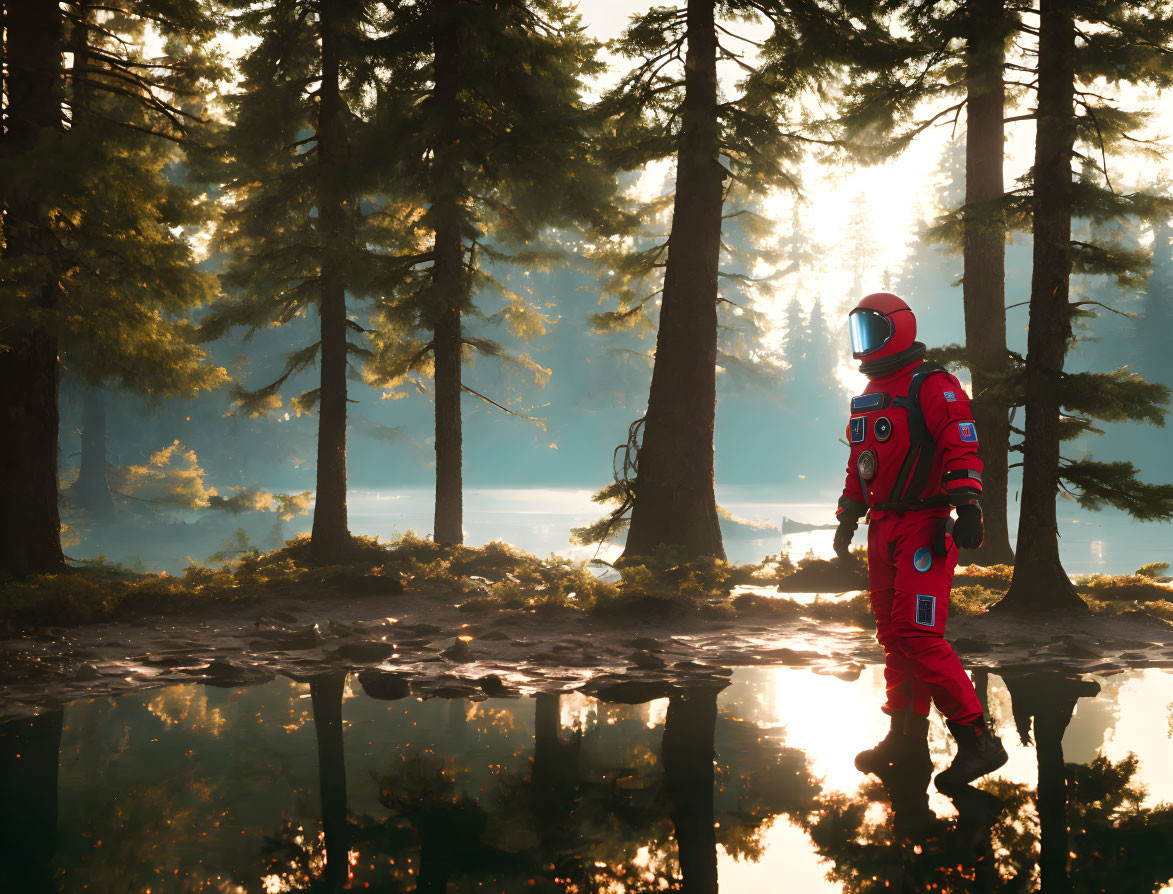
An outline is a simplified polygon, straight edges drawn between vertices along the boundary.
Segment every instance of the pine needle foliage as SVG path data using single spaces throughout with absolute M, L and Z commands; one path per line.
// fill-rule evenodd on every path
M 1173 37 L 1173 10 L 1161 2 L 1123 4 L 1079 1 L 1075 6 L 1079 38 L 1075 50 L 1075 166 L 1071 217 L 1084 223 L 1088 237 L 1073 236 L 1071 244 L 1072 274 L 1112 279 L 1122 291 L 1143 289 L 1151 269 L 1151 252 L 1120 237 L 1127 227 L 1167 220 L 1173 210 L 1167 197 L 1144 190 L 1125 191 L 1114 179 L 1112 159 L 1130 155 L 1161 156 L 1161 146 L 1143 135 L 1152 118 L 1150 112 L 1125 108 L 1119 100 L 1124 89 L 1136 84 L 1160 91 L 1173 84 L 1173 56 L 1166 50 Z M 841 125 L 844 144 L 863 160 L 876 161 L 898 153 L 931 125 L 957 123 L 967 106 L 964 51 L 973 3 L 923 4 L 900 1 L 878 7 L 878 21 L 888 16 L 901 23 L 900 35 L 869 40 L 861 53 L 860 76 L 848 84 Z M 1062 373 L 1060 385 L 1063 401 L 1062 440 L 1099 432 L 1093 421 L 1136 421 L 1162 426 L 1170 392 L 1125 367 L 1104 373 Z M 1130 498 L 1123 464 L 1064 460 L 1058 475 L 1068 489 L 1091 509 L 1110 503 L 1145 518 L 1169 518 L 1158 486 L 1137 483 Z M 930 232 L 930 237 L 961 249 L 969 228 L 996 227 L 1007 233 L 1031 228 L 1034 172 L 1030 171 L 1002 197 L 946 211 Z M 1035 29 L 1032 12 L 1009 4 L 1003 26 L 1012 50 L 1004 69 L 1008 107 L 1032 103 L 1037 89 L 1037 60 L 1030 45 Z M 987 392 L 1014 408 L 1025 405 L 1025 358 L 1008 351 L 1005 366 L 987 375 Z M 1099 310 L 1115 309 L 1075 294 L 1069 304 L 1069 350 L 1077 344 L 1073 323 L 1093 320 Z M 964 347 L 954 345 L 937 355 L 960 365 L 967 359 Z M 1034 117 L 1033 110 L 1015 114 L 1018 119 Z M 1029 445 L 1010 444 L 1010 450 L 1029 449 Z M 1096 474 L 1107 476 L 1097 485 Z
M 224 194 L 223 209 L 215 237 L 217 248 L 226 254 L 221 278 L 227 295 L 202 322 L 202 337 L 215 340 L 235 328 L 244 328 L 246 338 L 258 331 L 308 317 L 320 302 L 322 265 L 325 259 L 348 271 L 346 289 L 350 297 L 366 297 L 360 288 L 369 284 L 369 270 L 379 256 L 371 247 L 386 245 L 388 230 L 368 224 L 362 200 L 369 194 L 370 177 L 354 165 L 351 152 L 327 167 L 320 162 L 318 88 L 322 78 L 320 2 L 308 0 L 259 5 L 243 2 L 229 5 L 229 22 L 234 36 L 256 42 L 238 63 L 241 79 L 237 91 L 225 97 L 228 117 L 218 148 Z M 340 3 L 340 88 L 345 108 L 338 124 L 344 142 L 353 142 L 365 123 L 364 90 L 370 87 L 367 26 L 373 4 Z M 255 416 L 284 406 L 283 392 L 292 377 L 316 365 L 321 349 L 320 339 L 291 350 L 277 378 L 253 390 L 238 389 L 239 411 Z M 325 233 L 318 192 L 326 187 L 342 195 L 348 208 L 341 234 Z M 294 397 L 294 410 L 311 411 L 319 398 L 316 387 Z M 363 345 L 347 341 L 347 353 L 361 353 Z M 363 332 L 353 321 L 347 327 L 357 338 Z
M 196 342 L 191 316 L 216 294 L 215 281 L 198 271 L 189 238 L 206 223 L 211 209 L 196 186 L 184 183 L 185 152 L 204 142 L 207 106 L 223 71 L 211 47 L 216 23 L 203 0 L 147 0 L 26 4 L 5 6 L 3 150 L 0 154 L 0 179 L 5 184 L 0 264 L 0 356 L 5 437 L 2 486 L 11 504 L 1 522 L 0 573 L 22 574 L 59 568 L 62 562 L 57 494 L 58 384 L 62 370 L 153 397 L 189 396 L 225 383 L 227 372 L 211 363 Z M 148 55 L 147 31 L 162 42 L 159 55 Z
M 353 358 L 364 363 L 371 351 L 360 340 L 366 328 L 350 317 L 346 301 L 370 298 L 379 266 L 399 251 L 404 236 L 398 229 L 380 225 L 385 201 L 375 193 L 375 173 L 359 160 L 359 149 L 372 115 L 375 4 L 369 0 L 286 0 L 260 5 L 238 0 L 227 4 L 234 33 L 255 42 L 239 64 L 241 79 L 238 92 L 228 98 L 229 118 L 220 149 L 226 205 L 216 239 L 228 258 L 221 278 L 229 295 L 203 323 L 209 339 L 241 326 L 251 335 L 263 327 L 288 325 L 317 312 L 316 338 L 290 351 L 280 372 L 265 385 L 237 393 L 241 411 L 256 415 L 283 405 L 282 393 L 295 377 L 317 364 L 318 382 L 290 401 L 296 413 L 318 411 L 317 480 L 312 544 L 319 560 L 330 560 L 349 549 L 346 497 L 347 380 Z
M 716 2 L 718 60 L 739 71 L 733 95 L 721 96 L 718 109 L 719 149 L 730 182 L 726 192 L 721 262 L 722 325 L 728 325 L 734 309 L 745 310 L 759 289 L 769 289 L 793 259 L 775 235 L 775 222 L 764 215 L 758 200 L 773 190 L 800 192 L 798 168 L 808 146 L 817 142 L 806 127 L 799 98 L 829 97 L 855 36 L 852 23 L 864 4 Z M 685 93 L 686 5 L 657 6 L 636 17 L 609 49 L 632 64 L 618 84 L 603 97 L 598 108 L 607 121 L 601 156 L 619 172 L 639 172 L 676 156 L 682 122 Z M 600 331 L 634 328 L 654 330 L 668 248 L 674 192 L 671 181 L 659 189 L 628 179 L 627 210 L 643 227 L 592 245 L 591 257 L 602 272 L 601 294 L 614 308 L 591 317 Z M 763 42 L 746 36 L 764 24 L 771 30 Z M 776 271 L 759 279 L 761 270 Z
M 410 380 L 433 379 L 436 408 L 436 539 L 446 544 L 462 542 L 462 477 L 461 394 L 468 394 L 515 415 L 524 415 L 466 385 L 461 367 L 474 353 L 503 361 L 541 386 L 550 373 L 527 354 L 513 355 L 497 340 L 466 331 L 466 318 L 485 328 L 501 325 L 513 338 L 528 342 L 544 334 L 550 322 L 528 289 L 512 283 L 512 272 L 545 270 L 560 260 L 557 243 L 572 244 L 581 225 L 612 231 L 619 224 L 611 209 L 612 181 L 592 155 L 594 118 L 585 101 L 586 79 L 601 72 L 597 44 L 588 38 L 572 6 L 559 0 L 428 0 L 424 2 L 387 2 L 380 18 L 374 126 L 365 147 L 371 166 L 380 171 L 387 207 L 379 216 L 405 235 L 410 251 L 384 263 L 378 277 L 379 294 L 366 379 L 373 385 L 394 389 Z
M 190 238 L 209 224 L 213 209 L 196 184 L 185 182 L 186 153 L 206 140 L 206 106 L 224 72 L 218 57 L 207 48 L 215 34 L 215 21 L 205 3 L 195 2 L 96 3 L 80 0 L 63 7 L 66 58 L 63 131 L 30 153 L 0 158 L 0 178 L 40 197 L 47 231 L 36 253 L 6 251 L 0 259 L 0 316 L 9 322 L 22 318 L 59 334 L 63 368 L 96 384 L 107 384 L 156 398 L 193 395 L 227 382 L 227 371 L 210 363 L 197 338 L 192 316 L 218 294 L 215 278 L 199 270 Z M 40 288 L 38 275 L 52 272 L 57 293 L 50 309 L 32 299 Z M 149 57 L 143 45 L 148 27 L 163 39 L 162 54 Z

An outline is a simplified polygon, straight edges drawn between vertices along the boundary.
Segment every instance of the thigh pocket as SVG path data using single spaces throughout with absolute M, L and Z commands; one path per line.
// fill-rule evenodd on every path
M 936 613 L 937 597 L 932 595 L 916 595 L 914 621 L 917 626 L 934 627 L 936 623 Z

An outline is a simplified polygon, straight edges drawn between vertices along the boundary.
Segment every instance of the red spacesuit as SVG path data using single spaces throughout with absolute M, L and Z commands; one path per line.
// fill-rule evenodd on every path
M 938 783 L 968 782 L 1006 761 L 1003 747 L 986 727 L 983 710 L 970 680 L 944 636 L 958 545 L 973 548 L 983 541 L 980 504 L 982 463 L 977 454 L 978 438 L 968 399 L 958 380 L 939 365 L 922 362 L 925 346 L 917 341 L 913 311 L 895 294 L 878 293 L 865 297 L 849 317 L 853 352 L 870 381 L 863 394 L 852 397 L 847 434 L 851 449 L 845 484 L 837 511 L 840 523 L 835 542 L 837 553 L 844 557 L 861 515 L 868 515 L 868 564 L 870 595 L 879 641 L 885 651 L 886 711 L 894 719 L 889 739 L 859 757 L 856 764 L 869 772 L 891 764 L 903 734 L 926 724 L 931 700 L 942 711 L 959 742 L 959 760 L 938 778 Z M 959 512 L 956 524 L 950 519 L 953 508 Z

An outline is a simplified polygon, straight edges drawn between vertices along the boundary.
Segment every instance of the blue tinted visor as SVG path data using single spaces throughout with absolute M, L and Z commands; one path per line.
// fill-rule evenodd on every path
M 855 308 L 849 315 L 849 326 L 852 352 L 857 358 L 878 350 L 890 339 L 894 331 L 894 327 L 888 316 L 867 308 Z

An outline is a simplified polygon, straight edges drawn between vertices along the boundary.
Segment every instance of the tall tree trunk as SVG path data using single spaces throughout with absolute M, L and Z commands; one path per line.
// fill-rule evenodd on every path
M 983 464 L 983 488 L 982 503 L 986 538 L 980 549 L 962 552 L 962 560 L 987 565 L 1012 563 L 1015 558 L 1009 542 L 1007 515 L 1009 424 L 1009 403 L 1004 393 L 1007 359 L 1005 297 L 1005 224 L 1000 212 L 995 217 L 989 207 L 1004 196 L 1004 120 L 1005 92 L 1003 72 L 1008 19 L 1004 0 L 971 0 L 969 32 L 966 54 L 968 103 L 963 290 L 966 345 L 972 381 L 974 419 L 981 434 L 980 454 Z
M 79 476 L 72 489 L 75 504 L 101 518 L 110 518 L 113 514 L 114 508 L 107 478 L 107 439 L 104 395 L 99 388 L 87 385 L 84 389 L 82 403 L 81 456 Z
M 671 697 L 667 713 L 662 743 L 666 793 L 677 842 L 683 894 L 717 894 L 718 883 L 716 839 L 714 820 L 714 742 L 717 711 L 717 691 L 712 689 L 701 689 Z
M 53 881 L 52 862 L 57 837 L 59 756 L 63 719 L 63 708 L 55 708 L 35 716 L 16 719 L 0 724 L 0 789 L 5 797 L 4 808 L 0 813 L 0 890 L 33 894 L 58 890 Z
M 719 127 L 717 115 L 716 41 L 713 0 L 689 0 L 687 10 L 687 43 L 684 104 L 677 156 L 676 190 L 653 373 L 635 486 L 635 501 L 624 554 L 625 560 L 647 555 L 660 543 L 682 547 L 688 557 L 725 556 L 716 508 L 714 472 L 718 273 L 725 172 L 719 162 Z
M 64 566 L 57 499 L 58 425 L 58 338 L 38 317 L 51 311 L 58 294 L 54 276 L 39 266 L 53 257 L 39 196 L 24 194 L 10 182 L 3 187 L 5 253 L 12 257 L 24 256 L 39 262 L 31 268 L 41 281 L 20 283 L 28 313 L 24 319 L 9 321 L 0 338 L 0 490 L 4 496 L 0 510 L 0 576 L 21 577 L 31 573 L 58 571 Z M 5 3 L 6 100 L 1 148 L 8 157 L 33 149 L 43 134 L 60 129 L 61 44 L 64 20 L 57 4 L 40 0 L 11 0 Z
M 1071 268 L 1072 161 L 1075 136 L 1074 95 L 1074 0 L 1041 0 L 1040 15 L 1038 111 L 1034 169 L 1033 233 L 1033 268 L 1026 368 L 1026 429 L 1018 551 L 1012 585 L 1004 598 L 994 606 L 995 610 L 1073 614 L 1088 611 L 1063 568 L 1059 556 L 1056 505 L 1060 451 L 1061 375 L 1071 330 L 1071 310 L 1068 299 Z
M 433 338 L 435 409 L 436 490 L 433 540 L 441 545 L 463 544 L 461 379 L 462 353 L 461 316 L 465 286 L 461 222 L 460 169 L 457 127 L 460 62 L 459 0 L 439 0 L 435 35 L 433 43 L 435 76 L 433 97 L 443 121 L 433 164 L 431 209 L 434 237 L 432 278 L 436 304 Z
M 322 66 L 317 125 L 319 177 L 318 200 L 322 250 L 320 312 L 321 361 L 316 486 L 316 497 L 311 538 L 311 551 L 316 559 L 330 561 L 344 553 L 349 543 L 346 500 L 347 330 L 344 269 L 344 250 L 347 233 L 347 206 L 339 185 L 344 167 L 343 105 L 340 90 L 340 13 L 337 4 L 319 0 Z
M 311 699 L 317 740 L 321 810 L 326 852 L 324 879 L 330 891 L 339 891 L 349 886 L 349 830 L 347 820 L 347 794 L 342 719 L 342 700 L 345 681 L 345 673 L 330 673 L 310 681 Z

